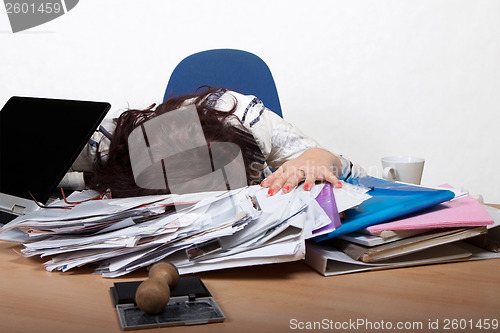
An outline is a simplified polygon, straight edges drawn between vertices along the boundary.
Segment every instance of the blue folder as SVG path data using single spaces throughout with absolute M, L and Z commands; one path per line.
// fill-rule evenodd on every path
M 329 233 L 316 237 L 315 241 L 319 242 L 362 229 L 372 225 L 390 221 L 397 218 L 450 200 L 454 198 L 454 192 L 447 190 L 432 189 L 416 186 L 392 182 L 372 177 L 363 177 L 353 181 L 358 184 L 372 189 L 367 194 L 373 196 L 361 204 L 344 212 L 346 216 L 340 227 Z

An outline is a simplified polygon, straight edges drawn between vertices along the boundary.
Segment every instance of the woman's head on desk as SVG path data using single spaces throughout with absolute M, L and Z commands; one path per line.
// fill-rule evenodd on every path
M 100 191 L 110 190 L 114 197 L 123 197 L 174 193 L 179 194 L 237 189 L 244 186 L 258 184 L 267 189 L 270 196 L 280 192 L 287 193 L 303 182 L 303 190 L 310 190 L 316 181 L 327 181 L 338 187 L 343 186 L 339 179 L 356 176 L 354 164 L 344 157 L 332 153 L 320 147 L 316 141 L 303 134 L 297 128 L 266 108 L 260 100 L 253 96 L 245 96 L 236 92 L 219 89 L 204 88 L 199 94 L 168 99 L 157 107 L 151 106 L 144 110 L 129 110 L 122 113 L 115 121 L 116 127 L 109 143 L 109 149 L 101 146 L 94 162 L 95 170 L 90 187 Z
M 98 154 L 92 187 L 100 191 L 111 190 L 113 197 L 123 197 L 158 194 L 203 192 L 207 191 L 234 188 L 260 183 L 263 167 L 263 156 L 253 137 L 245 128 L 234 114 L 237 105 L 235 100 L 232 106 L 222 111 L 215 108 L 215 97 L 224 90 L 206 89 L 201 94 L 170 98 L 155 108 L 154 104 L 144 110 L 131 109 L 124 112 L 115 120 L 116 127 L 106 153 Z

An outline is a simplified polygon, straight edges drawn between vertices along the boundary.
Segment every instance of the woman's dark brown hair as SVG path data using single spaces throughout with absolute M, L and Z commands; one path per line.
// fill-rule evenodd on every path
M 110 189 L 113 197 L 125 197 L 158 194 L 167 194 L 171 192 L 169 187 L 159 190 L 154 190 L 138 187 L 135 181 L 129 154 L 128 137 L 133 130 L 150 119 L 177 109 L 185 105 L 187 101 L 195 105 L 208 147 L 212 142 L 228 142 L 236 144 L 240 148 L 245 166 L 245 177 L 249 185 L 257 184 L 261 179 L 263 160 L 262 154 L 253 137 L 243 126 L 237 117 L 233 114 L 237 107 L 236 100 L 230 111 L 220 111 L 214 108 L 217 98 L 226 91 L 202 86 L 195 95 L 189 95 L 168 99 L 153 110 L 154 105 L 144 110 L 128 110 L 122 113 L 115 121 L 116 127 L 111 140 L 108 154 L 104 158 L 98 155 L 93 176 L 90 187 L 99 191 L 104 191 Z M 196 168 L 204 162 L 197 159 L 196 154 L 191 156 L 190 161 L 182 161 L 186 166 L 176 178 L 185 181 L 191 180 L 200 173 Z M 181 140 L 190 140 L 189 134 L 186 129 L 179 128 L 169 134 L 170 139 Z

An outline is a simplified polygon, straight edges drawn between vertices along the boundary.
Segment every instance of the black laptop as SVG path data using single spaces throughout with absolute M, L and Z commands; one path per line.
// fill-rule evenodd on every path
M 43 204 L 47 202 L 64 176 L 67 172 L 103 119 L 110 108 L 110 103 L 98 102 L 25 97 L 11 97 L 0 112 L 0 223 L 5 223 L 20 215 L 36 210 L 37 206 L 32 198 Z

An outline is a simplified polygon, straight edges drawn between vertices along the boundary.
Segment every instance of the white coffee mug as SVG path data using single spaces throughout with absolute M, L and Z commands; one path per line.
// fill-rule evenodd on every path
M 383 173 L 382 174 L 384 179 L 391 181 L 398 181 L 415 184 L 420 184 L 421 179 L 423 171 L 425 159 L 419 157 L 405 156 L 391 156 L 382 158 Z

